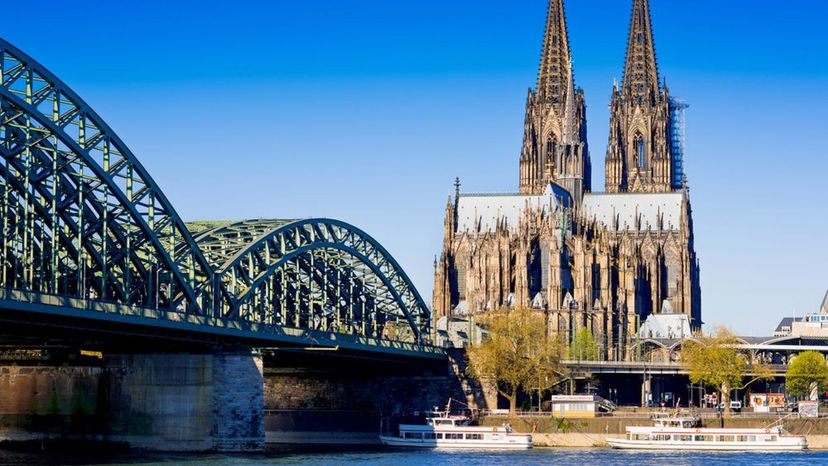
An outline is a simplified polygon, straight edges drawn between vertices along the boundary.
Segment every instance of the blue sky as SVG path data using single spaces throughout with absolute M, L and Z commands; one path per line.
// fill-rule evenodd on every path
M 467 192 L 516 191 L 526 89 L 535 83 L 546 9 L 545 1 L 428 0 L 409 2 L 354 0 L 281 1 L 48 1 L 33 8 L 23 1 L 4 5 L 3 36 L 52 70 L 94 107 L 136 153 L 185 219 L 328 216 L 351 222 L 371 233 L 395 255 L 428 301 L 432 287 L 432 262 L 441 245 L 443 208 L 454 177 L 459 175 Z M 742 334 L 769 335 L 781 316 L 815 311 L 828 286 L 828 188 L 828 152 L 824 143 L 828 123 L 828 38 L 823 30 L 828 4 L 818 0 L 800 0 L 783 5 L 767 0 L 651 0 L 659 67 L 673 94 L 689 101 L 686 164 L 694 210 L 697 246 L 702 268 L 703 316 L 708 325 L 725 324 Z M 571 0 L 566 4 L 577 81 L 586 91 L 590 144 L 596 191 L 603 186 L 603 163 L 609 117 L 607 107 L 613 78 L 621 78 L 630 0 Z

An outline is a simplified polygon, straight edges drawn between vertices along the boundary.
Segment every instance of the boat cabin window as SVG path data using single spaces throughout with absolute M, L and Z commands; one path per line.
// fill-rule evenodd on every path
M 427 439 L 435 439 L 437 438 L 435 433 L 424 433 L 424 438 Z
M 733 442 L 734 440 L 734 436 L 732 435 L 719 435 L 718 441 L 725 442 Z
M 667 434 L 657 434 L 652 436 L 653 440 L 658 441 L 668 441 L 671 439 L 671 435 Z
M 693 437 L 692 435 L 684 434 L 676 434 L 673 436 L 675 440 L 687 442 L 688 442 L 692 441 Z
M 454 420 L 448 419 L 436 419 L 432 421 L 434 425 L 446 425 L 450 426 L 454 425 Z
M 446 433 L 445 436 L 446 439 L 450 439 L 457 440 L 463 439 L 463 434 L 461 433 Z
M 406 432 L 405 434 L 405 438 L 408 439 L 422 439 L 422 433 L 418 433 Z
M 443 439 L 443 434 L 441 433 L 436 433 L 436 439 Z
M 777 436 L 775 435 L 769 435 L 764 437 L 764 441 L 769 442 L 773 442 L 777 441 Z
M 464 435 L 467 440 L 481 440 L 483 439 L 483 435 L 478 433 L 468 433 Z

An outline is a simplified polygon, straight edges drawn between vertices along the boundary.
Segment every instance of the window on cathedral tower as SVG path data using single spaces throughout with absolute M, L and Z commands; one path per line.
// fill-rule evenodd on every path
M 552 153 L 554 145 L 557 142 L 554 134 L 550 135 L 547 141 L 547 153 L 550 154 Z
M 637 156 L 637 160 L 638 168 L 644 168 L 646 165 L 646 152 L 645 143 L 643 137 L 638 133 L 635 138 L 635 144 Z

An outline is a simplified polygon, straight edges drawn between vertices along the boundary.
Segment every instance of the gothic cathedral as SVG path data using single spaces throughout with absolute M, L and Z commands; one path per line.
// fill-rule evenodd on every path
M 699 266 L 694 247 L 691 209 L 683 166 L 683 112 L 687 105 L 670 96 L 658 73 L 648 0 L 633 0 L 623 80 L 612 90 L 610 128 L 605 167 L 606 193 L 592 193 L 590 156 L 588 148 L 584 91 L 575 85 L 563 0 L 550 0 L 536 90 L 528 91 L 519 171 L 519 193 L 477 195 L 459 192 L 459 180 L 446 208 L 443 252 L 435 263 L 434 318 L 470 316 L 503 307 L 525 306 L 546 314 L 550 333 L 569 338 L 586 326 L 599 342 L 605 360 L 626 360 L 633 356 L 636 335 L 650 315 L 669 316 L 696 331 L 701 325 Z

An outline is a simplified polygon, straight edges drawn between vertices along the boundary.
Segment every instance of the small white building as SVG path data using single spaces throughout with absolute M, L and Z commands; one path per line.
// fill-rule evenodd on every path
M 553 395 L 551 399 L 552 413 L 554 417 L 569 418 L 594 418 L 598 412 L 602 399 L 595 395 Z

